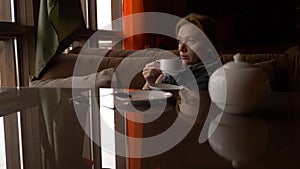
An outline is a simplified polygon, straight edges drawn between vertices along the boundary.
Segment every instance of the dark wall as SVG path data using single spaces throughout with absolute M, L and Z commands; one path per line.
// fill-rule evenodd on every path
M 218 22 L 220 34 L 220 40 L 224 49 L 228 49 L 244 45 L 276 44 L 283 43 L 289 43 L 298 40 L 296 26 L 296 0 L 217 0 L 144 0 L 146 7 L 146 11 L 164 12 L 182 17 L 192 12 L 213 16 Z
M 225 31 L 231 31 L 232 35 L 231 44 L 254 44 L 277 43 L 281 43 L 290 42 L 295 40 L 296 26 L 295 0 L 242 0 L 187 0 L 187 12 L 194 12 L 211 15 L 218 19 Z

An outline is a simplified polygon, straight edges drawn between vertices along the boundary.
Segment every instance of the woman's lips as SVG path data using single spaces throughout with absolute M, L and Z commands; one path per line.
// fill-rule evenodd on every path
M 183 55 L 184 56 L 180 56 L 182 60 L 188 60 L 188 57 Z

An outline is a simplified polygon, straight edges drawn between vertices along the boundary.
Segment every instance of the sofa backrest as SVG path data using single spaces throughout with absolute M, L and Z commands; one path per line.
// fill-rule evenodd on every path
M 300 62 L 300 53 L 290 53 L 272 54 L 266 53 L 268 54 L 242 54 L 243 57 L 246 62 L 252 63 L 260 68 L 265 72 L 266 72 L 268 76 L 271 83 L 271 86 L 273 90 L 284 91 L 300 91 L 300 68 L 299 70 Z M 223 64 L 233 60 L 233 55 L 235 54 L 227 54 L 225 55 L 221 55 L 220 57 Z
M 129 83 L 131 88 L 141 88 L 145 82 L 141 73 L 143 67 L 150 62 L 160 58 L 178 57 L 178 50 L 169 51 L 153 49 L 143 50 L 110 50 L 95 48 L 87 48 L 82 50 L 72 51 L 67 54 L 61 54 L 55 57 L 55 58 L 49 65 L 47 69 L 41 78 L 42 79 L 49 79 L 64 78 L 73 76 L 74 67 L 78 57 L 83 58 L 82 60 L 87 69 L 101 57 L 102 59 L 99 65 L 97 72 L 110 68 L 115 68 L 118 78 L 125 83 L 118 85 L 121 87 L 128 87 Z M 285 91 L 294 90 L 300 90 L 300 72 L 299 68 L 300 62 L 300 53 L 283 53 L 281 54 L 242 54 L 245 61 L 255 64 L 266 72 L 270 80 L 271 84 L 273 90 Z M 224 54 L 219 57 L 223 64 L 233 60 L 233 54 Z M 134 72 L 139 72 L 132 78 L 125 77 L 130 74 L 134 74 Z M 130 83 L 127 79 L 133 79 Z M 129 73 L 126 76 L 123 72 Z M 80 74 L 83 76 L 86 74 Z
M 99 72 L 106 69 L 111 68 L 115 68 L 115 74 L 119 82 L 118 87 L 142 88 L 145 82 L 145 81 L 142 75 L 142 70 L 146 64 L 159 59 L 165 58 L 178 57 L 176 54 L 176 51 L 167 51 L 154 49 L 142 50 L 110 50 L 95 48 L 89 48 L 81 51 L 80 53 L 76 52 L 71 52 L 67 54 L 61 54 L 56 56 L 49 64 L 40 79 L 45 80 L 61 78 L 66 78 L 75 75 L 74 70 L 76 62 L 81 62 L 83 72 L 79 74 L 77 72 L 76 76 L 85 76 L 92 72 L 93 73 Z M 90 70 L 90 68 L 97 66 L 98 68 L 96 71 Z M 94 65 L 98 63 L 100 65 Z

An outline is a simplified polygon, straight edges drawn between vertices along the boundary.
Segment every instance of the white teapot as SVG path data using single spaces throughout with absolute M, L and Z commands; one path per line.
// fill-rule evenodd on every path
M 234 61 L 226 63 L 221 67 L 216 70 L 211 76 L 209 80 L 208 89 L 211 99 L 222 111 L 230 113 L 246 113 L 250 112 L 259 106 L 267 97 L 270 93 L 270 85 L 266 73 L 257 67 L 249 63 L 243 61 L 243 57 L 239 54 L 234 55 Z

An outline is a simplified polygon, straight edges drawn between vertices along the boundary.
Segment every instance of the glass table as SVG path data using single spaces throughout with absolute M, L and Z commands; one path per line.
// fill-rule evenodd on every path
M 223 112 L 210 102 L 209 94 L 205 91 L 186 93 L 172 92 L 172 97 L 157 99 L 158 95 L 151 95 L 151 91 L 143 91 L 155 98 L 146 103 L 142 100 L 137 102 L 132 101 L 136 93 L 141 91 L 130 89 L 117 89 L 102 88 L 98 91 L 83 89 L 53 88 L 2 88 L 0 95 L 0 116 L 4 123 L 0 123 L 0 168 L 44 168 L 48 169 L 69 168 L 128 168 L 132 169 L 145 168 L 167 168 L 174 169 L 198 168 L 299 168 L 300 136 L 299 100 L 300 94 L 296 93 L 273 92 L 268 100 L 256 111 L 249 114 L 231 114 Z M 130 93 L 130 96 L 119 96 L 115 93 Z

